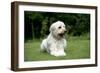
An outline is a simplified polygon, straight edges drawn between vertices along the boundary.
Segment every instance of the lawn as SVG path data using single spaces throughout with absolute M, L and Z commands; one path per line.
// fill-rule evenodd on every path
M 41 40 L 38 39 L 37 41 L 37 39 L 31 40 L 26 41 L 24 45 L 24 61 L 35 61 L 50 60 L 60 60 L 75 59 L 83 59 L 90 58 L 90 40 L 88 38 L 82 37 L 69 37 L 67 41 L 68 44 L 66 45 L 68 45 L 65 49 L 65 51 L 67 55 L 63 57 L 56 57 L 49 54 L 45 52 L 41 52 L 40 49 Z

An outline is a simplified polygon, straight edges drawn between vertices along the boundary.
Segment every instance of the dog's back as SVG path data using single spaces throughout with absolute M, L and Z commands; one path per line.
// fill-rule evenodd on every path
M 41 50 L 44 51 L 46 51 L 47 46 L 47 42 L 45 38 L 42 42 L 41 46 Z

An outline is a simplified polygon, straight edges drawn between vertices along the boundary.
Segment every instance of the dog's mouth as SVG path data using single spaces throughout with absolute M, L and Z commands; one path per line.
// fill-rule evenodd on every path
M 58 34 L 60 37 L 62 37 L 66 34 L 65 33 L 62 33 Z

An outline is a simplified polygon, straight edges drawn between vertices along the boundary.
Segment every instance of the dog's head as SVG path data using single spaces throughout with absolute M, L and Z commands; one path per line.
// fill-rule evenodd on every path
M 66 31 L 65 25 L 62 21 L 58 21 L 54 23 L 50 26 L 50 33 L 52 33 L 54 37 L 59 38 L 57 39 L 63 38 Z

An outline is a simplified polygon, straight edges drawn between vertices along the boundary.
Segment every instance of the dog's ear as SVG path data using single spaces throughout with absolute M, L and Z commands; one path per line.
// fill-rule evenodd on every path
M 55 30 L 55 28 L 53 24 L 50 26 L 49 32 L 50 31 L 51 32 Z

